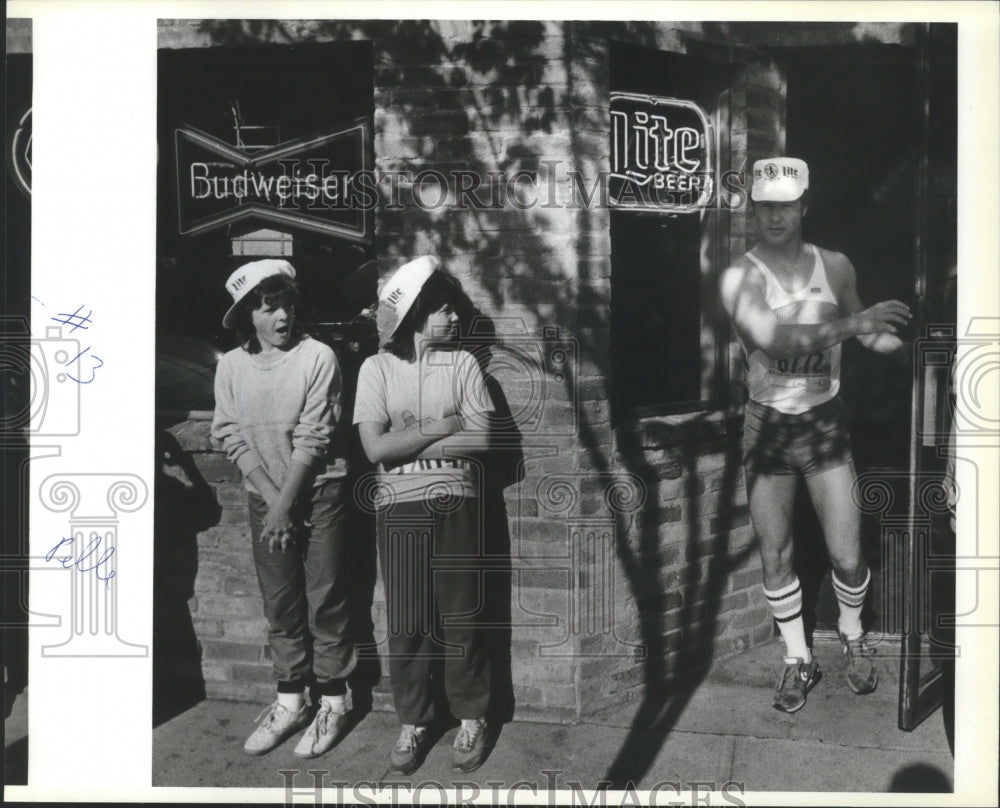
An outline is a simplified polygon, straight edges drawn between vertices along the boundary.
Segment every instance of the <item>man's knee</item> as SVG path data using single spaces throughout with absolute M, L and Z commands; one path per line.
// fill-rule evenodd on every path
M 793 543 L 789 541 L 771 544 L 762 542 L 760 552 L 765 579 L 769 581 L 783 581 L 790 578 L 793 574 Z
M 868 574 L 868 566 L 860 554 L 843 556 L 836 558 L 830 557 L 834 573 L 839 581 L 846 586 L 854 588 L 863 585 Z

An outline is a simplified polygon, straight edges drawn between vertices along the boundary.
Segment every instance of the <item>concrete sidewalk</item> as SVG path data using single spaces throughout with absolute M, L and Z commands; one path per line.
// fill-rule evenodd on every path
M 608 781 L 615 788 L 660 789 L 665 796 L 682 789 L 730 786 L 732 793 L 784 791 L 837 792 L 941 792 L 953 789 L 953 763 L 940 709 L 910 734 L 897 729 L 898 659 L 879 659 L 881 681 L 876 692 L 862 698 L 851 693 L 844 680 L 840 645 L 818 644 L 815 652 L 825 673 L 802 710 L 791 716 L 772 709 L 770 704 L 781 648 L 776 642 L 720 662 L 695 689 L 675 688 L 570 725 L 517 720 L 503 726 L 486 764 L 470 775 L 455 774 L 450 767 L 450 748 L 456 729 L 448 729 L 433 748 L 421 768 L 410 777 L 387 773 L 389 752 L 399 732 L 395 714 L 380 712 L 367 713 L 330 753 L 311 761 L 293 756 L 294 738 L 260 759 L 245 755 L 241 748 L 260 706 L 208 700 L 153 730 L 153 786 L 294 788 L 308 793 L 314 786 L 312 771 L 320 771 L 323 783 L 372 784 L 364 794 L 371 795 L 376 783 L 463 789 L 467 797 L 476 787 L 485 799 L 493 789 L 517 788 L 528 798 L 532 791 L 593 789 Z M 348 788 L 341 802 L 360 798 Z

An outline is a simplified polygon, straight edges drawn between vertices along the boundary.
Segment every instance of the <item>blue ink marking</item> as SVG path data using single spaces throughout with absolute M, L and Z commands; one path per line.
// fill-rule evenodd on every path
M 56 553 L 66 544 L 70 549 L 76 540 L 72 537 L 63 537 L 47 554 L 45 558 L 47 562 L 58 561 L 65 570 L 75 567 L 82 572 L 89 572 L 93 571 L 97 579 L 105 582 L 107 587 L 110 587 L 110 582 L 117 575 L 115 570 L 108 571 L 106 575 L 102 575 L 98 568 L 109 561 L 115 553 L 115 547 L 106 548 L 102 555 L 90 566 L 83 565 L 100 547 L 103 538 L 97 534 L 84 549 L 83 554 L 74 561 L 71 555 L 56 558 Z
M 61 313 L 56 317 L 49 318 L 62 325 L 72 326 L 70 333 L 78 329 L 89 330 L 86 324 L 91 322 L 92 309 L 85 315 L 80 314 L 83 304 L 73 314 Z M 89 384 L 93 382 L 96 376 L 96 370 L 104 365 L 103 359 L 91 353 L 91 358 L 100 363 L 91 367 L 91 377 L 85 381 L 66 374 L 67 378 L 79 384 Z M 74 362 L 90 350 L 90 345 L 66 363 L 63 367 L 68 367 Z M 31 297 L 45 308 L 46 304 L 32 294 Z
M 74 357 L 67 362 L 66 362 L 64 366 L 68 366 L 77 359 L 89 350 L 90 350 L 90 346 L 86 348 Z
M 68 378 L 80 384 L 88 384 L 92 382 L 96 375 L 96 370 L 103 366 L 103 360 L 99 357 L 97 355 L 91 354 L 91 358 L 98 361 L 100 364 L 91 367 L 92 373 L 91 377 L 88 381 L 83 381 L 68 374 L 66 374 Z M 90 350 L 90 345 L 75 357 L 67 362 L 64 366 L 69 366 L 81 356 Z
M 72 333 L 80 327 L 84 330 L 88 330 L 86 323 L 93 322 L 90 318 L 92 310 L 85 315 L 78 314 L 84 306 L 82 304 L 73 314 L 61 313 L 56 317 L 49 318 L 63 325 L 72 326 L 69 333 Z M 60 321 L 59 317 L 65 318 Z

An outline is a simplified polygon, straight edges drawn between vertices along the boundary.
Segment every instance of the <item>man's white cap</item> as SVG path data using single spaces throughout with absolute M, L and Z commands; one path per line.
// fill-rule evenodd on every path
M 421 256 L 403 265 L 387 278 L 378 294 L 379 303 L 377 314 L 377 325 L 382 343 L 390 339 L 411 307 L 426 281 L 440 267 L 440 260 L 434 256 Z
M 235 310 L 242 299 L 255 287 L 266 278 L 277 275 L 285 275 L 291 278 L 295 277 L 295 270 L 288 261 L 281 259 L 263 259 L 243 265 L 233 272 L 226 281 L 226 288 L 232 297 L 234 302 L 224 316 L 222 323 L 225 328 L 235 328 L 234 318 Z
M 786 157 L 773 157 L 756 161 L 753 166 L 753 182 L 750 194 L 752 201 L 769 202 L 787 202 L 799 199 L 809 186 L 809 172 L 807 164 L 803 160 Z

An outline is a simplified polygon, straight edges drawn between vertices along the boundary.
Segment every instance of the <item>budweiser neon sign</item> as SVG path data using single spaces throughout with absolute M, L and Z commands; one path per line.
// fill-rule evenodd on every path
M 342 129 L 292 141 L 254 152 L 238 148 L 189 126 L 175 130 L 179 233 L 188 235 L 200 233 L 247 219 L 323 233 L 353 241 L 370 241 L 373 205 L 364 203 L 367 197 L 375 195 L 374 175 L 371 169 L 371 124 L 364 118 Z
M 685 100 L 647 95 L 612 92 L 610 100 L 611 130 L 611 172 L 609 180 L 609 202 L 614 207 L 644 211 L 682 213 L 696 211 L 712 204 L 716 187 L 712 130 L 707 116 L 696 104 Z

